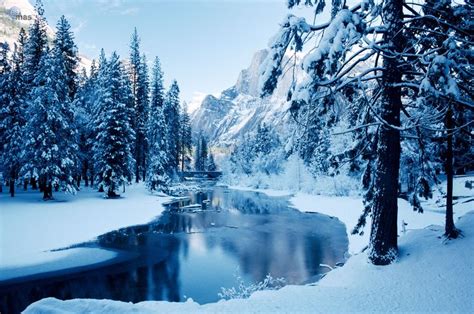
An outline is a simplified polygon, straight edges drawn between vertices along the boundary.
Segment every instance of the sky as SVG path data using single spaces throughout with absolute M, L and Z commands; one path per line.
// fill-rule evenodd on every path
M 206 94 L 217 94 L 234 84 L 241 70 L 249 65 L 253 54 L 258 50 L 266 48 L 269 40 L 278 31 L 278 25 L 288 13 L 284 0 L 94 0 L 43 0 L 47 21 L 53 27 L 61 15 L 65 15 L 71 24 L 80 53 L 92 59 L 97 57 L 102 47 L 108 56 L 115 49 L 122 58 L 128 58 L 130 38 L 135 26 L 141 38 L 141 48 L 150 62 L 157 56 L 160 58 L 165 76 L 165 84 L 170 84 L 173 79 L 177 80 L 181 90 L 181 98 L 189 102 L 200 98 Z M 33 5 L 35 0 L 29 0 Z

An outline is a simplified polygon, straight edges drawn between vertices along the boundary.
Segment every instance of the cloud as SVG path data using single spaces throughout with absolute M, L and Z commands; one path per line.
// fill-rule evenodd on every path
M 139 12 L 139 8 L 138 7 L 130 6 L 133 2 L 132 1 L 116 0 L 98 0 L 97 3 L 100 9 L 109 13 L 112 13 L 122 15 L 135 15 Z
M 128 16 L 135 15 L 139 12 L 139 8 L 137 7 L 129 7 L 131 8 L 127 8 L 119 12 L 120 15 L 126 15 Z

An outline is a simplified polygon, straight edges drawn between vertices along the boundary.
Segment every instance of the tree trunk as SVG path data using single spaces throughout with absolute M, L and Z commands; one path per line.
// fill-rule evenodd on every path
M 53 196 L 53 189 L 52 182 L 45 183 L 47 182 L 45 181 L 43 189 L 43 200 L 49 200 L 53 199 L 52 194 Z
M 15 180 L 11 178 L 10 177 L 9 184 L 9 192 L 11 197 L 14 197 L 15 195 Z
M 140 181 L 141 177 L 142 156 L 142 136 L 141 134 L 137 134 L 136 143 L 135 160 L 136 164 L 135 175 L 135 182 L 137 183 Z
M 146 139 L 144 135 L 143 143 L 142 162 L 142 180 L 146 180 L 147 166 L 148 148 L 148 144 Z
M 392 85 L 401 81 L 401 72 L 398 66 L 399 57 L 395 53 L 402 50 L 403 39 L 401 33 L 403 13 L 402 8 L 402 1 L 396 0 L 386 0 L 383 9 L 384 20 L 387 27 L 383 40 L 389 55 L 385 55 L 383 59 L 382 84 L 381 104 L 379 113 L 381 118 L 389 125 L 383 124 L 378 131 L 378 139 L 376 153 L 377 158 L 375 163 L 374 196 L 372 207 L 372 224 L 369 251 L 369 260 L 376 265 L 388 265 L 397 258 L 397 201 L 401 147 L 400 146 L 400 131 L 391 126 L 400 126 L 401 94 L 401 88 Z
M 446 206 L 445 229 L 445 236 L 448 238 L 457 238 L 459 234 L 458 230 L 455 227 L 453 217 L 453 135 L 452 131 L 453 127 L 453 122 L 452 111 L 450 107 L 446 114 L 446 120 L 445 125 L 447 130 L 447 150 L 446 155 L 445 168 L 447 179 L 447 187 Z
M 37 184 L 37 180 L 35 178 L 31 178 L 31 179 L 30 183 L 33 190 L 37 190 L 38 188 Z
M 25 179 L 23 182 L 23 187 L 24 191 L 27 191 L 28 185 L 28 180 Z

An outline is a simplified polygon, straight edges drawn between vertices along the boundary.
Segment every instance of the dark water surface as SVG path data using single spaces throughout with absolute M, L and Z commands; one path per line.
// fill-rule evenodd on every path
M 200 303 L 216 302 L 222 287 L 229 288 L 237 285 L 236 275 L 248 284 L 261 281 L 269 274 L 275 278 L 283 277 L 287 284 L 302 284 L 315 281 L 328 269 L 319 264 L 333 265 L 344 261 L 348 243 L 344 225 L 336 219 L 323 215 L 301 213 L 289 207 L 287 197 L 270 197 L 260 193 L 231 190 L 219 186 L 197 193 L 190 193 L 188 199 L 171 204 L 159 219 L 148 224 L 120 229 L 100 236 L 97 242 L 82 245 L 111 249 L 126 253 L 127 259 L 117 263 L 83 271 L 72 270 L 67 274 L 51 274 L 49 278 L 44 278 L 0 286 L 0 313 L 19 312 L 31 303 L 45 297 L 55 297 L 60 299 L 83 298 L 109 299 L 136 302 L 147 300 L 183 301 L 189 297 Z M 201 206 L 185 206 L 196 203 Z

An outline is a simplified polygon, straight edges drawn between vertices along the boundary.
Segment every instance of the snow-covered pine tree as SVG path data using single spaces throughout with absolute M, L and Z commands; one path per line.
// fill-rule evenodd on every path
M 39 181 L 42 188 L 44 200 L 52 199 L 53 187 L 61 189 L 73 193 L 77 190 L 73 176 L 75 169 L 75 165 L 77 146 L 75 142 L 76 134 L 73 123 L 73 111 L 70 105 L 67 88 L 63 83 L 66 77 L 63 56 L 60 52 L 54 50 L 49 53 L 43 53 L 36 77 L 33 83 L 35 87 L 32 91 L 27 111 L 28 119 L 25 128 L 25 158 L 21 171 L 26 177 L 30 176 Z
M 467 3 L 459 4 L 454 4 L 450 1 L 427 1 L 421 6 L 422 12 L 411 11 L 413 22 L 405 28 L 406 36 L 412 39 L 409 62 L 413 74 L 403 83 L 410 88 L 411 98 L 416 100 L 407 103 L 410 122 L 422 126 L 416 128 L 416 134 L 425 164 L 430 165 L 436 155 L 424 148 L 433 142 L 438 142 L 447 178 L 446 213 L 446 227 L 445 233 L 448 238 L 457 238 L 459 231 L 454 227 L 453 212 L 453 177 L 456 166 L 456 160 L 473 159 L 473 151 L 466 142 L 472 141 L 473 99 L 472 87 L 473 80 L 472 71 L 472 32 L 474 28 L 471 23 L 467 22 L 472 16 L 472 4 Z M 430 189 L 429 183 L 438 181 L 435 171 L 423 171 L 422 186 L 426 186 L 425 191 Z M 455 141 L 458 149 L 454 148 Z M 458 167 L 463 168 L 462 162 Z M 420 169 L 425 170 L 426 166 Z
M 131 89 L 125 85 L 124 79 L 125 75 L 117 54 L 114 52 L 108 62 L 101 60 L 101 67 L 104 67 L 104 61 L 106 68 L 100 78 L 101 82 L 100 85 L 99 98 L 100 116 L 101 122 L 98 126 L 98 131 L 94 147 L 94 158 L 96 163 L 95 170 L 99 186 L 103 187 L 107 198 L 113 198 L 118 196 L 117 192 L 120 188 L 130 181 L 133 170 L 133 161 L 132 149 L 135 138 L 131 123 L 130 107 Z
M 209 155 L 206 164 L 207 171 L 216 171 L 217 169 L 217 167 L 215 163 L 214 156 L 212 153 L 209 153 Z
M 148 151 L 146 167 L 146 185 L 150 191 L 165 190 L 170 180 L 167 169 L 169 157 L 167 153 L 168 149 L 167 141 L 167 132 L 164 114 L 164 98 L 163 75 L 161 68 L 160 62 L 158 57 L 156 57 L 154 63 L 152 74 L 151 89 L 150 112 L 147 124 L 147 135 Z
M 190 119 L 188 112 L 187 102 L 183 102 L 181 107 L 180 120 L 180 132 L 179 137 L 180 137 L 179 141 L 180 153 L 181 171 L 185 171 L 185 165 L 189 163 L 190 159 L 190 155 L 192 150 L 192 133 Z
M 96 93 L 97 75 L 95 60 L 93 60 L 90 71 L 90 76 L 88 76 L 84 68 L 78 79 L 78 88 L 76 93 L 74 102 L 75 114 L 75 121 L 78 132 L 78 146 L 79 150 L 78 155 L 78 165 L 79 183 L 83 180 L 86 187 L 93 184 L 93 153 L 94 131 L 93 123 L 94 119 L 94 105 Z
M 98 62 L 99 63 L 95 77 L 91 75 L 93 89 L 91 91 L 91 106 L 92 118 L 89 122 L 88 128 L 91 132 L 89 142 L 89 144 L 92 148 L 92 155 L 93 155 L 91 167 L 91 180 L 98 189 L 99 192 L 104 192 L 104 188 L 101 182 L 102 182 L 101 173 L 96 171 L 102 167 L 101 165 L 102 159 L 100 158 L 101 154 L 101 147 L 96 140 L 99 133 L 103 132 L 103 117 L 105 108 L 104 105 L 104 99 L 108 94 L 107 90 L 108 86 L 107 86 L 109 77 L 108 70 L 108 64 L 104 49 L 101 49 Z
M 21 163 L 23 144 L 23 128 L 25 124 L 24 108 L 26 93 L 23 82 L 23 70 L 22 66 L 23 58 L 24 30 L 20 34 L 18 45 L 15 43 L 12 59 L 13 66 L 8 75 L 8 64 L 3 64 L 7 55 L 3 55 L 4 50 L 1 51 L 0 70 L 1 75 L 0 82 L 1 89 L 4 92 L 0 96 L 0 101 L 2 104 L 0 111 L 0 145 L 0 159 L 3 171 L 3 177 L 8 181 L 10 195 L 13 197 L 15 193 L 15 182 L 19 177 L 19 172 Z
M 136 182 L 141 178 L 145 179 L 146 169 L 147 145 L 146 138 L 146 129 L 149 112 L 149 79 L 147 61 L 145 55 L 142 55 L 138 70 L 138 79 L 136 92 L 135 115 L 135 122 L 136 144 L 135 148 L 136 170 Z
M 71 26 L 63 14 L 57 23 L 56 28 L 57 29 L 53 43 L 54 47 L 63 54 L 64 66 L 66 70 L 66 79 L 65 83 L 68 89 L 68 96 L 71 101 L 74 99 L 75 94 L 77 90 L 77 68 L 79 61 L 78 53 L 77 48 L 74 42 L 74 36 L 71 30 Z
M 167 126 L 167 139 L 168 147 L 169 163 L 168 168 L 170 173 L 174 173 L 178 170 L 179 162 L 179 143 L 180 121 L 180 111 L 179 88 L 175 79 L 166 94 L 164 106 L 164 113 L 165 119 Z
M 40 65 L 40 61 L 48 45 L 48 41 L 46 31 L 46 22 L 44 16 L 44 9 L 41 1 L 37 0 L 35 7 L 35 18 L 29 29 L 24 51 L 24 81 L 27 88 L 32 89 L 34 84 L 34 81 Z
M 135 112 L 132 126 L 136 135 L 134 150 L 134 156 L 136 161 L 135 170 L 135 178 L 136 182 L 139 182 L 145 170 L 144 167 L 146 155 L 146 122 L 148 115 L 149 87 L 148 72 L 145 58 L 140 56 L 140 39 L 136 28 L 135 27 L 130 44 L 130 63 L 129 68 L 134 104 L 134 108 Z
M 208 144 L 206 138 L 200 133 L 197 139 L 196 145 L 195 156 L 195 170 L 198 171 L 207 171 L 208 153 Z
M 5 146 L 8 141 L 6 132 L 7 133 L 10 126 L 8 119 L 9 112 L 8 107 L 12 101 L 11 90 L 12 88 L 10 78 L 12 72 L 10 63 L 8 59 L 9 49 L 9 45 L 5 42 L 0 42 L 0 115 L 0 173 L 4 173 L 2 177 L 0 183 L 3 186 L 5 179 L 11 181 L 10 179 L 5 177 L 10 175 L 9 166 L 2 161 L 6 158 L 7 152 Z

